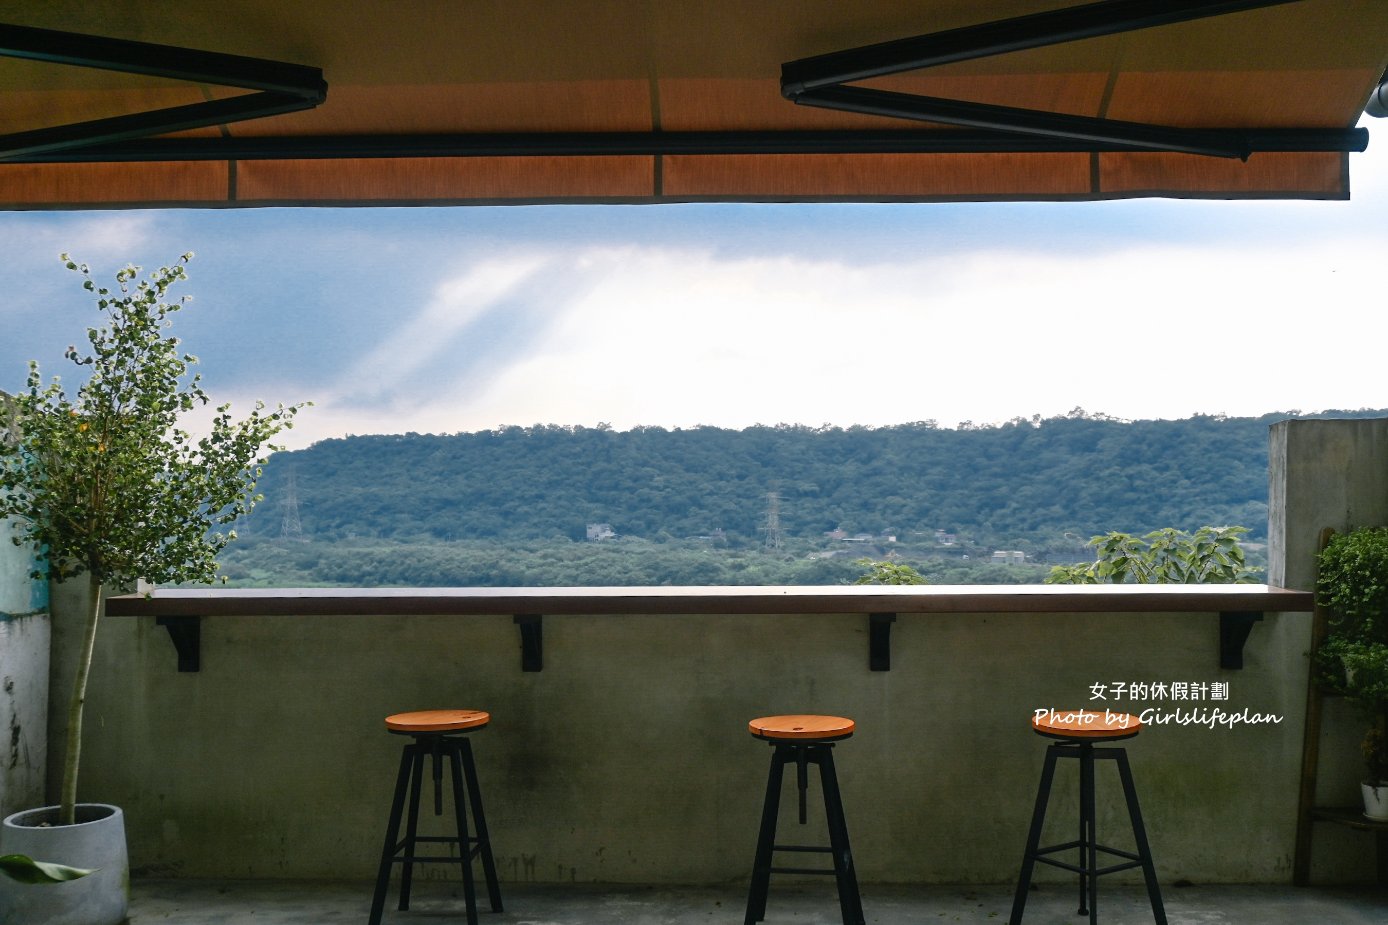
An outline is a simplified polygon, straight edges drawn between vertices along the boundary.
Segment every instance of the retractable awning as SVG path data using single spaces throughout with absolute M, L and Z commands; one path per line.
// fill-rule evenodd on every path
M 511 0 L 297 0 L 0 2 L 0 209 L 571 202 L 1078 200 L 1147 196 L 1341 199 L 1349 197 L 1348 155 L 1368 142 L 1355 123 L 1388 66 L 1388 17 L 1380 0 L 998 0 L 985 4 L 956 0 L 703 0 Z

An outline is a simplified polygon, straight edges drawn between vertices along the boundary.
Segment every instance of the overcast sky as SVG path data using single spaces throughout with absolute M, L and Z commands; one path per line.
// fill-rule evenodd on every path
M 30 358 L 48 375 L 69 373 L 61 352 L 98 319 L 96 308 L 57 257 L 66 250 L 105 280 L 127 262 L 154 267 L 195 251 L 184 291 L 195 299 L 176 325 L 217 401 L 315 402 L 286 442 L 292 447 L 349 433 L 456 432 L 535 423 L 741 427 L 757 423 L 881 425 L 935 418 L 942 426 L 1061 414 L 1075 407 L 1131 419 L 1388 407 L 1384 278 L 1388 264 L 1388 122 L 1365 121 L 1375 137 L 1367 154 L 1351 155 L 1352 201 L 1238 203 L 1160 200 L 1059 204 L 581 206 L 423 209 L 282 209 L 0 213 L 6 285 L 0 299 L 0 389 L 20 388 Z

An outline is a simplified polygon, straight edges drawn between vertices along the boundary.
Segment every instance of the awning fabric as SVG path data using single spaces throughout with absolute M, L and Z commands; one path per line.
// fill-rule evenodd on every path
M 575 202 L 1084 200 L 1146 196 L 1343 199 L 1349 196 L 1348 153 L 1340 151 L 1257 151 L 1245 159 L 1129 150 L 981 150 L 969 129 L 797 105 L 782 96 L 782 64 L 833 52 L 1079 5 L 1071 0 L 853 0 L 509 0 L 224 0 L 214 3 L 161 0 L 0 0 L 0 23 L 174 46 L 321 69 L 327 99 L 310 108 L 115 144 L 0 161 L 0 209 Z M 952 63 L 868 80 L 861 85 L 922 96 L 1187 129 L 1307 130 L 1352 128 L 1388 65 L 1388 20 L 1381 0 L 1297 0 L 1263 8 Z M 0 134 L 12 136 L 45 128 L 236 97 L 243 88 L 0 56 Z M 911 151 L 915 138 L 958 140 L 958 150 Z

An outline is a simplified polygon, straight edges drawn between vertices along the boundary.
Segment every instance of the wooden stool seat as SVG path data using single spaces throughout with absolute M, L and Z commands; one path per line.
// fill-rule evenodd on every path
M 1130 714 L 1079 709 L 1067 711 L 1059 710 L 1050 710 L 1043 714 L 1033 715 L 1032 728 L 1039 735 L 1060 740 L 1110 741 L 1130 738 L 1137 735 L 1143 726 L 1138 717 Z
M 387 729 L 392 732 L 414 735 L 429 734 L 443 734 L 479 728 L 484 726 L 491 720 L 488 712 L 474 710 L 426 710 L 395 714 L 384 719 Z
M 753 736 L 766 740 L 800 740 L 831 741 L 847 738 L 854 732 L 855 724 L 852 719 L 836 716 L 793 714 L 757 718 L 749 722 L 749 730 Z

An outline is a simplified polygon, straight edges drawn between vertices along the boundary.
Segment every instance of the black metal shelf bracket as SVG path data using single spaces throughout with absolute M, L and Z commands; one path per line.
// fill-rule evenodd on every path
M 1238 670 L 1244 667 L 1243 650 L 1254 624 L 1264 619 L 1264 614 L 1260 612 L 1221 612 L 1219 616 L 1220 660 L 1220 668 Z
M 200 616 L 165 616 L 156 618 L 156 625 L 162 626 L 167 630 L 177 653 L 177 670 L 181 672 L 196 673 L 200 671 Z
M 543 668 L 543 615 L 528 615 L 514 615 L 513 619 L 520 631 L 521 653 L 521 667 L 523 672 L 540 672 Z
M 896 613 L 871 613 L 869 617 L 869 667 L 871 671 L 890 671 L 891 644 L 891 625 L 898 619 Z

